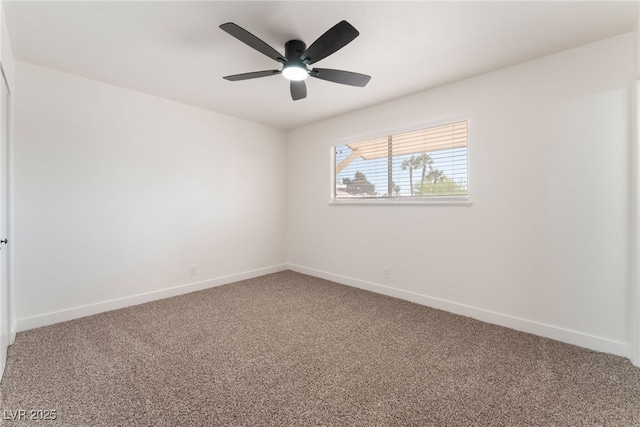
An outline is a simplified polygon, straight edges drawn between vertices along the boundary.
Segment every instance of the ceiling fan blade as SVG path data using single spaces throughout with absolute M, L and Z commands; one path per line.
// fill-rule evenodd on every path
M 229 22 L 220 25 L 219 27 L 226 32 L 249 46 L 269 57 L 281 63 L 286 63 L 286 58 L 269 45 L 260 39 L 234 23 Z
M 282 72 L 279 70 L 264 70 L 266 71 L 261 71 L 245 73 L 227 76 L 224 76 L 223 78 L 230 81 L 237 81 L 257 78 L 270 76 L 279 74 Z
M 359 35 L 359 32 L 350 24 L 347 21 L 343 20 L 331 28 L 317 39 L 305 52 L 300 59 L 308 64 L 312 64 L 334 53 L 349 43 Z
M 363 87 L 367 85 L 371 78 L 371 76 L 363 74 L 340 70 L 319 68 L 315 68 L 310 71 L 310 76 L 321 79 L 337 83 L 353 86 Z
M 306 98 L 307 94 L 306 85 L 304 81 L 293 81 L 293 79 L 290 83 L 290 89 L 292 98 L 294 101 L 297 100 L 301 99 Z

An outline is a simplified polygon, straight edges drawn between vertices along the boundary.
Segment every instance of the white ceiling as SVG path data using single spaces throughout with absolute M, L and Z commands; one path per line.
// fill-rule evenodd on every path
M 638 2 L 558 2 L 436 2 L 292 1 L 288 2 L 150 1 L 82 1 L 64 2 L 4 1 L 4 5 L 14 55 L 16 59 L 284 129 L 289 129 L 379 103 L 630 31 L 638 16 Z M 280 75 L 232 83 L 221 78 L 226 75 L 280 68 L 278 63 L 245 45 L 218 28 L 221 23 L 234 22 L 283 53 L 284 42 L 298 38 L 309 45 L 324 32 L 344 18 L 360 31 L 360 36 L 341 50 L 313 66 L 342 69 L 372 75 L 368 87 L 357 88 L 314 79 L 307 80 L 308 97 L 295 102 L 291 100 L 287 81 Z

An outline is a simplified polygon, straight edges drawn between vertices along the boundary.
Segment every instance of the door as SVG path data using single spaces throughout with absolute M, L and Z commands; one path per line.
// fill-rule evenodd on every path
M 9 90 L 3 73 L 2 72 L 0 86 L 0 377 L 1 379 L 6 364 L 7 348 L 9 343 L 10 323 L 8 252 L 7 244 L 8 232 L 9 197 L 8 193 L 9 183 L 9 154 L 8 145 L 9 131 L 8 127 L 9 103 Z

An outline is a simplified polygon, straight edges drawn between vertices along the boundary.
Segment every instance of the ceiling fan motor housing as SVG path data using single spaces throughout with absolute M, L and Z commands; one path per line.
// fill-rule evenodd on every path
M 306 50 L 306 44 L 299 40 L 291 40 L 285 43 L 285 56 L 287 63 L 296 66 L 303 67 L 305 66 L 301 58 L 303 54 Z

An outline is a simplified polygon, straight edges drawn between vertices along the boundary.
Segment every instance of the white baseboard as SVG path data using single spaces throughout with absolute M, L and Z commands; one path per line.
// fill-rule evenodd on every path
M 385 295 L 401 299 L 465 316 L 489 323 L 540 336 L 598 351 L 626 357 L 630 356 L 629 344 L 558 327 L 479 308 L 403 290 L 374 283 L 317 270 L 289 263 L 288 269 L 297 272 Z
M 512 316 L 454 302 L 340 275 L 292 264 L 273 266 L 218 278 L 178 286 L 165 289 L 63 310 L 25 318 L 17 319 L 13 324 L 10 343 L 14 343 L 16 332 L 23 331 L 100 313 L 193 292 L 286 270 L 290 270 L 342 284 L 405 300 L 494 324 L 598 351 L 609 353 L 630 358 L 630 349 L 629 344 Z
M 17 319 L 13 332 L 12 343 L 15 338 L 15 333 L 91 315 L 167 298 L 210 288 L 286 270 L 288 265 L 277 265 L 232 275 L 187 284 L 150 292 L 82 306 L 25 318 Z

